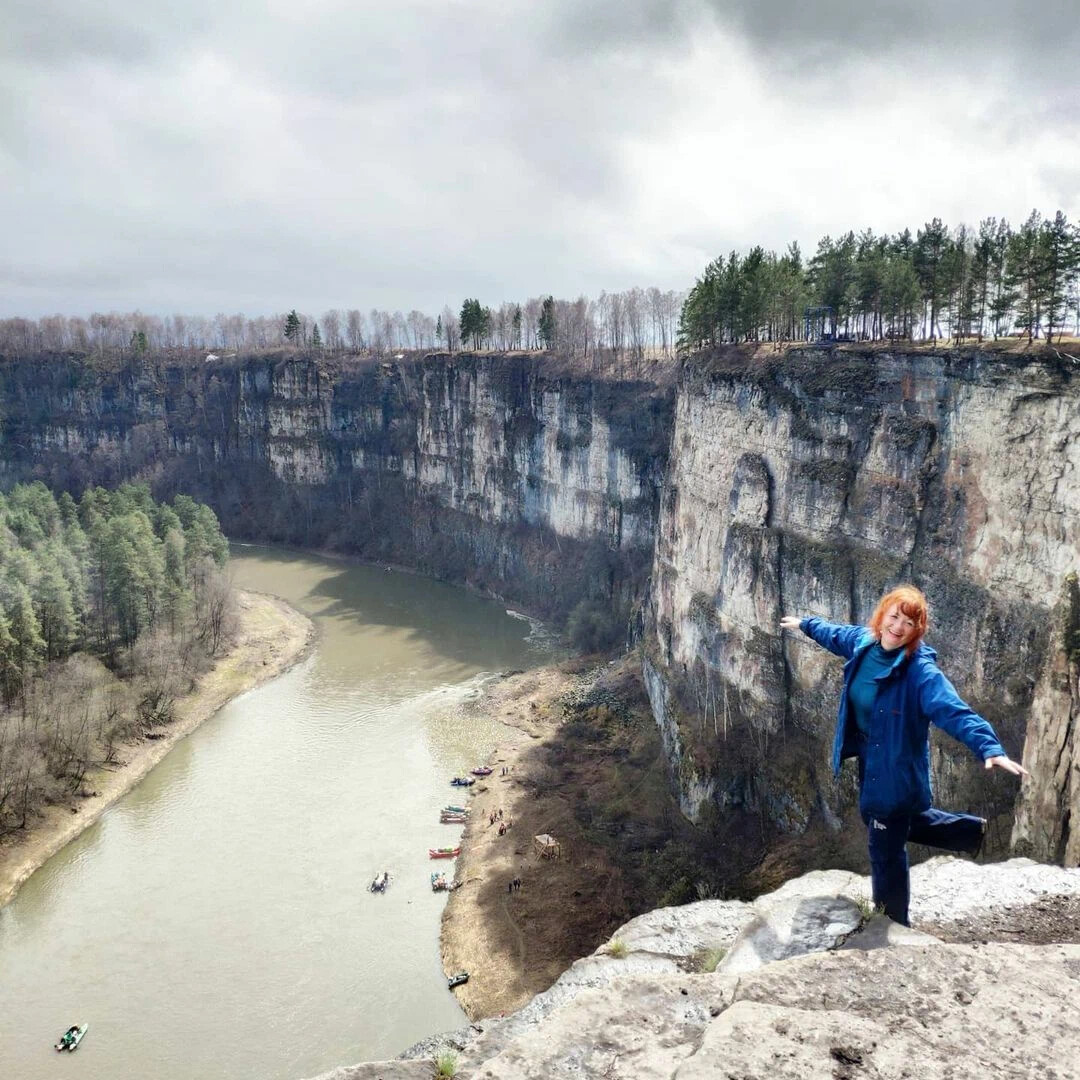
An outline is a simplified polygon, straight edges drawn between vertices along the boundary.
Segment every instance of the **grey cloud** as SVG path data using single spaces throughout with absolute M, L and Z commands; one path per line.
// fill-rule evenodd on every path
M 704 42 L 721 70 L 729 49 L 755 57 L 773 82 L 797 80 L 825 142 L 849 123 L 848 103 L 832 87 L 833 74 L 877 65 L 900 96 L 912 85 L 911 57 L 940 63 L 980 49 L 989 57 L 978 75 L 1007 98 L 1004 53 L 1030 63 L 1029 39 L 1011 29 L 1020 5 L 988 0 L 981 24 L 962 34 L 963 18 L 945 3 L 791 6 L 768 0 L 750 6 L 711 0 L 494 0 L 450 5 L 410 0 L 391 5 L 349 1 L 271 10 L 257 0 L 196 0 L 165 7 L 113 0 L 91 9 L 72 0 L 10 0 L 8 61 L 0 69 L 0 90 L 17 106 L 18 122 L 4 121 L 0 194 L 9 208 L 8 262 L 0 268 L 4 312 L 109 309 L 267 312 L 297 306 L 316 311 L 332 306 L 439 308 L 473 294 L 491 302 L 549 291 L 568 295 L 636 285 L 685 286 L 716 251 L 819 234 L 814 182 L 762 205 L 732 197 L 636 214 L 641 170 L 678 171 L 680 163 L 664 156 L 667 136 L 692 112 L 697 88 L 685 82 L 682 56 Z M 1056 126 L 1065 138 L 1078 124 L 1072 95 L 1059 88 L 1054 93 L 1014 94 L 1008 107 L 948 118 L 953 131 L 987 130 L 986 141 L 1029 145 L 1031 124 Z M 746 190 L 752 195 L 755 141 L 783 142 L 781 127 L 770 131 L 736 130 L 730 154 L 709 159 L 698 171 L 744 169 Z M 1072 200 L 1069 160 L 1018 163 L 1018 179 Z M 698 142 L 733 140 L 723 110 Z M 1033 31 L 1044 32 L 1047 4 L 1028 18 Z M 838 222 L 834 228 L 883 227 L 880 220 Z M 807 62 L 818 49 L 830 53 L 826 65 Z M 914 127 L 923 119 L 911 108 L 901 120 Z
M 710 20 L 736 31 L 755 51 L 794 58 L 818 56 L 835 64 L 901 52 L 914 62 L 929 52 L 962 64 L 975 60 L 992 68 L 1019 61 L 1046 67 L 1047 44 L 1052 42 L 1056 56 L 1065 56 L 1080 40 L 1080 27 L 1074 0 L 962 0 L 599 0 L 585 5 L 566 0 L 547 7 L 554 39 L 565 48 L 614 50 L 642 46 L 670 49 L 685 47 Z
M 981 0 L 975 5 L 966 0 L 821 0 L 801 3 L 788 0 L 756 0 L 746 3 L 729 0 L 707 0 L 711 8 L 723 20 L 739 27 L 756 47 L 793 54 L 806 47 L 828 47 L 831 58 L 843 63 L 847 50 L 879 55 L 896 51 L 927 50 L 960 63 L 987 48 L 995 51 L 979 58 L 988 65 L 1004 64 L 1021 55 L 1026 61 L 1045 57 L 1046 42 L 1053 41 L 1056 50 L 1076 42 L 1080 35 L 1073 0 Z

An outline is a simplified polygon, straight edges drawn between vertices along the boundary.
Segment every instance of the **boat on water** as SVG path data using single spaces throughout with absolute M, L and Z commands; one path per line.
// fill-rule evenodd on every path
M 466 824 L 468 819 L 465 815 L 457 814 L 451 814 L 444 812 L 440 814 L 440 822 L 443 823 Z
M 445 806 L 443 809 L 442 813 L 463 814 L 467 815 L 471 813 L 471 808 L 449 805 Z
M 380 893 L 385 892 L 389 884 L 389 873 L 385 871 L 380 875 L 376 876 L 369 886 L 369 890 L 373 893 Z
M 469 973 L 464 971 L 448 976 L 448 988 L 452 989 L 457 986 L 466 983 L 469 978 Z
M 485 777 L 492 774 L 493 770 L 492 768 L 485 766 L 480 766 L 469 770 L 473 775 L 479 777 Z
M 460 846 L 452 848 L 445 847 L 441 848 L 429 849 L 429 857 L 433 859 L 440 858 L 453 858 L 460 855 Z
M 85 1035 L 88 1029 L 88 1022 L 71 1026 L 54 1045 L 54 1049 L 58 1051 L 65 1051 L 74 1052 Z
M 469 777 L 454 777 L 450 782 L 451 785 L 461 787 L 469 787 L 476 783 L 475 778 Z

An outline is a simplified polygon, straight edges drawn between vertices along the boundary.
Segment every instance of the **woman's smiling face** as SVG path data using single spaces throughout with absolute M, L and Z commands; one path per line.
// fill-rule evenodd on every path
M 895 603 L 887 611 L 882 622 L 881 635 L 881 644 L 884 649 L 891 651 L 906 645 L 914 636 L 916 629 L 916 625 L 913 619 L 904 614 L 899 603 Z

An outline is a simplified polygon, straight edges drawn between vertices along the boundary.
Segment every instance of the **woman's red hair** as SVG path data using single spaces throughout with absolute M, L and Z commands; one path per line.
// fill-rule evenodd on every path
M 915 627 L 914 635 L 905 647 L 909 656 L 913 654 L 921 642 L 928 626 L 928 606 L 924 594 L 914 586 L 902 585 L 893 589 L 883 596 L 879 602 L 869 623 L 869 627 L 875 638 L 880 641 L 883 621 L 887 613 L 894 605 L 899 604 L 902 614 L 913 620 Z

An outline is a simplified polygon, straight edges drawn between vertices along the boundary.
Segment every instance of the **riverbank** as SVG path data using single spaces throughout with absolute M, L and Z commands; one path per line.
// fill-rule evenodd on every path
M 95 792 L 91 797 L 73 799 L 69 804 L 49 806 L 27 831 L 6 837 L 0 845 L 0 906 L 6 904 L 36 869 L 97 820 L 103 812 L 138 784 L 179 740 L 183 739 L 234 697 L 272 679 L 300 660 L 306 653 L 314 638 L 314 628 L 309 619 L 276 597 L 257 593 L 237 592 L 237 638 L 231 650 L 203 677 L 197 690 L 177 703 L 175 720 L 160 730 L 160 737 L 126 745 L 121 751 L 122 765 L 89 771 L 83 786 Z
M 628 656 L 615 664 L 573 661 L 509 677 L 492 684 L 473 707 L 499 719 L 507 732 L 489 761 L 494 773 L 470 789 L 472 814 L 464 832 L 454 878 L 462 885 L 448 897 L 439 938 L 445 972 L 469 971 L 469 981 L 453 991 L 471 1020 L 512 1012 L 549 987 L 575 959 L 592 951 L 655 894 L 645 894 L 610 842 L 611 823 L 631 804 L 649 826 L 673 811 L 659 739 L 640 684 L 638 658 Z M 533 840 L 543 833 L 557 838 L 559 858 L 541 858 Z M 606 703 L 632 703 L 624 710 Z

